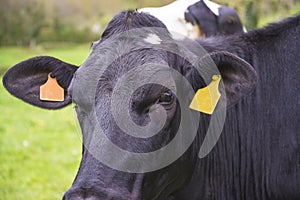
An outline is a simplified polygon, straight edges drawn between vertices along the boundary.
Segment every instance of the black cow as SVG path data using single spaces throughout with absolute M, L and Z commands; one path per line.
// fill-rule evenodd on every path
M 72 186 L 65 194 L 63 199 L 115 199 L 119 200 L 126 199 L 192 200 L 205 199 L 283 199 L 300 199 L 300 125 L 299 121 L 300 61 L 299 53 L 300 41 L 300 15 L 266 27 L 243 34 L 210 38 L 196 41 L 209 53 L 204 55 L 197 47 L 188 45 L 193 41 L 174 42 L 166 31 L 159 32 L 156 28 L 165 29 L 165 25 L 151 15 L 132 11 L 120 12 L 113 18 L 104 32 L 100 41 L 93 44 L 92 51 L 89 57 L 80 68 L 63 62 L 51 57 L 37 57 L 21 62 L 7 71 L 3 79 L 4 85 L 10 93 L 29 103 L 43 108 L 54 109 L 64 107 L 74 101 L 83 136 L 83 150 L 80 168 Z M 218 80 L 219 72 L 224 83 L 219 85 L 221 98 L 212 115 L 188 109 L 195 91 L 206 86 L 209 80 L 205 76 L 217 75 L 213 79 Z M 216 145 L 209 154 L 198 157 L 202 142 L 205 143 L 205 133 L 209 130 L 211 120 L 224 109 L 226 104 L 226 117 L 222 133 Z M 47 79 L 49 72 L 65 90 L 65 100 L 60 102 L 44 101 L 39 100 L 39 88 Z M 131 122 L 143 130 L 140 137 L 125 130 L 131 124 L 118 121 L 120 117 L 127 122 Z M 176 138 L 178 141 L 169 154 L 159 150 L 171 144 Z M 193 126 L 197 128 L 195 137 L 186 150 L 184 147 L 186 140 L 192 138 Z M 149 125 L 158 124 L 160 128 L 155 135 L 149 135 L 149 130 L 153 130 Z M 122 118 L 123 98 L 125 102 L 128 119 Z M 138 35 L 133 33 L 145 33 L 146 38 L 136 42 Z M 201 55 L 197 62 L 192 62 L 193 53 Z M 166 162 L 174 154 L 180 154 L 179 158 Z M 191 50 L 192 54 L 179 55 L 174 49 L 184 53 Z M 170 46 L 170 49 L 156 48 L 156 45 Z M 109 147 L 112 143 L 120 148 L 116 150 Z M 213 70 L 214 66 L 208 60 L 214 61 L 218 70 Z M 132 32 L 144 27 L 148 27 L 140 32 Z M 139 85 L 138 81 L 146 80 L 145 84 Z M 181 129 L 181 124 L 187 124 L 186 129 Z M 97 132 L 99 128 L 103 130 L 102 136 Z M 125 44 L 133 44 L 132 50 Z M 130 153 L 124 155 L 121 149 Z M 157 163 L 161 166 L 153 170 Z M 121 79 L 125 85 L 118 84 Z M 110 57 L 114 58 L 112 62 L 108 61 Z M 135 48 L 142 43 L 141 48 Z M 130 87 L 137 88 L 131 91 Z M 190 93 L 189 84 L 192 89 Z

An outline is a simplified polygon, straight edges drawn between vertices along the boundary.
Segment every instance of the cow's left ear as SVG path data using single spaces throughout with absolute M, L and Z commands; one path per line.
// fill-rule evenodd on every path
M 70 93 L 68 95 L 68 88 L 70 84 L 74 74 L 78 67 L 61 61 L 55 58 L 46 56 L 39 57 L 35 57 L 24 61 L 17 64 L 8 70 L 5 74 L 3 78 L 3 84 L 8 91 L 13 95 L 18 98 L 28 103 L 38 107 L 49 109 L 58 109 L 64 107 L 72 102 Z M 51 78 L 56 78 L 59 86 L 58 87 L 62 88 L 64 98 L 59 101 L 41 100 L 40 95 L 40 87 L 46 83 L 49 77 L 50 80 L 49 73 L 50 74 Z
M 241 32 L 240 33 L 244 32 L 243 28 L 244 28 L 237 12 L 233 9 L 225 6 L 221 6 L 219 9 L 219 15 L 217 19 L 218 21 L 218 28 L 221 34 L 226 35 L 228 35 Z
M 247 95 L 252 92 L 255 88 L 258 80 L 256 71 L 254 69 L 249 63 L 242 59 L 228 52 L 221 51 L 223 52 L 217 52 L 209 54 L 210 58 L 214 61 L 221 75 L 221 77 L 225 87 L 226 96 L 227 100 L 227 108 L 235 104 L 243 97 Z

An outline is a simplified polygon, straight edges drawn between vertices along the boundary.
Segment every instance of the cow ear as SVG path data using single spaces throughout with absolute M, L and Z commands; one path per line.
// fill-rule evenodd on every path
M 68 95 L 68 88 L 70 84 L 74 74 L 78 67 L 61 61 L 55 58 L 46 56 L 39 57 L 35 57 L 21 62 L 17 64 L 8 70 L 5 74 L 3 78 L 3 84 L 8 91 L 13 95 L 18 98 L 28 103 L 38 107 L 49 109 L 58 109 L 64 107 L 72 102 L 70 93 Z M 49 74 L 52 78 L 56 78 L 57 81 L 60 87 L 63 88 L 64 97 L 61 101 L 41 100 L 40 97 L 40 86 L 44 85 L 47 82 Z
M 225 34 L 223 35 L 228 35 L 240 32 L 243 32 L 243 26 L 241 21 L 237 13 L 234 9 L 224 6 L 220 7 L 219 9 L 218 24 L 220 33 Z
M 248 63 L 244 60 L 228 52 L 216 52 L 209 55 L 216 65 L 221 75 L 225 88 L 226 95 L 227 101 L 227 108 L 235 104 L 242 98 L 252 92 L 255 88 L 258 80 L 257 75 L 253 67 Z

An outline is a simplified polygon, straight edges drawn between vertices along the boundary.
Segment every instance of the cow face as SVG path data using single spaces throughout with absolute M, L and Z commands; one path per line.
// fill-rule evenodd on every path
M 204 87 L 212 81 L 213 74 L 222 77 L 223 83 L 218 86 L 222 97 L 214 113 L 222 113 L 227 101 L 227 106 L 233 105 L 242 97 L 248 94 L 255 86 L 256 76 L 251 66 L 244 61 L 229 53 L 223 52 L 215 53 L 207 56 L 202 48 L 191 46 L 186 46 L 173 40 L 163 24 L 155 18 L 146 14 L 129 11 L 118 14 L 110 23 L 104 32 L 100 41 L 93 44 L 90 56 L 79 68 L 50 57 L 38 57 L 19 63 L 8 71 L 3 78 L 4 85 L 15 96 L 27 102 L 40 107 L 51 109 L 56 109 L 74 102 L 83 137 L 83 148 L 82 159 L 78 173 L 71 188 L 66 193 L 63 199 L 170 199 L 179 198 L 180 192 L 186 188 L 194 172 L 199 150 L 205 157 L 205 152 L 212 148 L 212 144 L 203 146 L 211 148 L 200 148 L 201 142 L 211 141 L 209 136 L 205 135 L 209 128 L 209 120 L 214 117 L 190 109 L 189 106 L 197 90 Z M 49 72 L 65 90 L 65 98 L 62 102 L 40 101 L 39 96 L 39 88 L 47 79 Z

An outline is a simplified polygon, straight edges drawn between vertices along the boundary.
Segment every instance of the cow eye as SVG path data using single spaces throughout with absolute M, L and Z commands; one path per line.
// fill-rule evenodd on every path
M 158 103 L 163 104 L 168 104 L 172 103 L 173 99 L 174 99 L 174 95 L 173 95 L 172 91 L 169 90 L 169 91 L 164 92 L 159 98 Z

